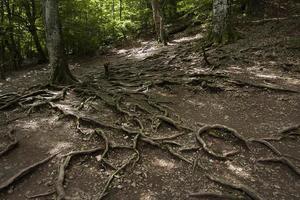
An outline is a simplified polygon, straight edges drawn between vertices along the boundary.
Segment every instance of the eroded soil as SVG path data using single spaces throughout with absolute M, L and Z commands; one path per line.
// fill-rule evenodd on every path
M 91 154 L 74 156 L 65 171 L 64 189 L 67 196 L 72 199 L 99 199 L 107 181 L 117 169 L 134 157 L 126 167 L 115 175 L 103 199 L 141 199 L 145 200 L 164 199 L 193 199 L 190 193 L 207 192 L 232 195 L 237 199 L 300 199 L 300 147 L 299 143 L 300 105 L 300 52 L 299 35 L 300 25 L 296 18 L 282 21 L 258 23 L 240 29 L 244 37 L 232 45 L 212 46 L 205 49 L 210 65 L 204 61 L 202 47 L 205 42 L 202 33 L 204 27 L 198 27 L 178 36 L 166 47 L 157 46 L 153 41 L 142 42 L 141 47 L 113 50 L 109 55 L 81 60 L 72 63 L 71 68 L 73 72 L 83 83 L 66 89 L 49 87 L 32 88 L 30 92 L 40 89 L 46 92 L 31 97 L 19 99 L 22 104 L 15 103 L 0 113 L 0 151 L 11 142 L 7 136 L 8 130 L 14 130 L 19 145 L 0 158 L 0 185 L 20 170 L 52 154 L 59 154 L 1 192 L 0 199 L 11 200 L 21 200 L 33 195 L 56 190 L 59 165 L 66 159 L 63 155 L 72 151 L 92 149 L 98 147 L 103 149 Z M 23 91 L 27 88 L 39 84 L 44 85 L 51 70 L 46 66 L 38 66 L 34 69 L 14 73 L 5 81 L 1 82 L 0 94 Z M 199 129 L 215 124 L 227 126 L 223 128 L 209 128 L 200 136 L 209 149 L 220 157 L 208 153 L 196 136 Z M 229 184 L 242 185 L 254 191 L 254 196 L 212 180 L 213 178 L 225 180 Z M 269 158 L 284 158 L 289 160 L 295 169 L 283 163 L 261 161 Z M 261 143 L 250 141 L 263 138 L 279 151 L 280 155 Z M 102 154 L 105 148 L 105 138 L 94 131 L 102 132 L 107 138 L 109 149 L 103 160 Z M 103 64 L 109 62 L 109 78 L 105 77 Z M 56 192 L 36 199 L 56 199 Z M 242 139 L 232 134 L 231 129 L 235 130 Z M 285 132 L 281 131 L 292 126 L 296 127 Z M 17 98 L 16 94 L 12 94 L 12 98 Z M 64 90 L 67 94 L 62 98 Z

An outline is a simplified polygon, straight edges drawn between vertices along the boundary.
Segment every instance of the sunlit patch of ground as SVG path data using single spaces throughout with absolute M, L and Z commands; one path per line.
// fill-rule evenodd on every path
M 176 168 L 176 166 L 174 162 L 164 159 L 154 158 L 154 160 L 152 162 L 153 165 L 157 167 L 164 168 L 167 170 L 171 170 L 175 168 Z
M 193 36 L 190 36 L 184 37 L 177 39 L 173 40 L 173 42 L 180 43 L 185 42 L 189 42 L 195 40 L 200 39 L 204 37 L 203 34 L 199 33 Z
M 149 192 L 145 192 L 141 194 L 139 199 L 142 200 L 157 200 L 157 198 L 156 198 L 154 193 L 151 191 L 147 191 Z
M 58 153 L 64 150 L 70 149 L 73 145 L 72 143 L 66 142 L 58 142 L 58 143 L 54 145 L 54 147 L 48 152 L 53 155 L 54 154 Z
M 231 171 L 237 175 L 241 177 L 247 178 L 250 177 L 250 174 L 247 172 L 242 168 L 238 166 L 231 164 L 233 163 L 227 162 L 226 161 L 227 168 Z

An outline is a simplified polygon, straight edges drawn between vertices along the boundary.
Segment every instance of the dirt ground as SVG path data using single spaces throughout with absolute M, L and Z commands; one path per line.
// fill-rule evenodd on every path
M 67 88 L 58 88 L 49 86 L 26 89 L 37 84 L 45 85 L 51 69 L 46 66 L 38 66 L 32 69 L 13 73 L 4 81 L 0 82 L 0 99 L 20 99 L 0 112 L 0 151 L 12 143 L 15 136 L 19 145 L 0 157 L 0 188 L 11 177 L 21 170 L 51 155 L 56 155 L 50 160 L 39 166 L 31 172 L 0 191 L 0 200 L 22 200 L 34 195 L 50 192 L 52 194 L 34 199 L 57 199 L 60 193 L 58 187 L 62 186 L 68 199 L 116 199 L 145 200 L 168 199 L 241 199 L 287 200 L 300 199 L 300 147 L 299 142 L 300 126 L 300 27 L 299 18 L 260 22 L 251 22 L 239 29 L 242 38 L 233 44 L 218 46 L 209 46 L 205 48 L 209 64 L 205 62 L 202 49 L 205 41 L 203 31 L 205 27 L 199 26 L 175 37 L 167 47 L 158 46 L 154 41 L 142 42 L 141 46 L 135 48 L 113 49 L 109 55 L 72 61 L 71 70 L 83 83 Z M 80 154 L 70 157 L 65 155 L 73 151 L 93 149 L 102 148 L 92 153 Z M 103 63 L 109 64 L 109 76 L 105 77 Z M 68 157 L 72 159 L 68 165 L 62 166 Z M 63 182 L 56 181 L 63 171 Z M 24 96 L 34 91 L 42 91 L 37 94 Z M 13 136 L 8 137 L 9 130 L 14 130 Z M 1 95 L 9 92 L 13 94 L 6 96 Z M 106 146 L 108 144 L 108 152 L 104 154 Z

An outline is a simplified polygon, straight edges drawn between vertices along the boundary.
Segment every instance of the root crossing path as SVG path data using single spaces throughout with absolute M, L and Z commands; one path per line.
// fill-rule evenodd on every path
M 300 142 L 300 94 L 299 71 L 285 72 L 279 67 L 286 62 L 298 62 L 294 56 L 297 52 L 284 46 L 285 37 L 276 36 L 276 42 L 257 37 L 250 31 L 255 48 L 248 46 L 249 42 L 240 40 L 235 44 L 218 47 L 202 48 L 203 39 L 199 34 L 176 39 L 166 47 L 160 47 L 149 41 L 141 47 L 114 51 L 104 59 L 110 61 L 103 66 L 104 57 L 90 60 L 81 60 L 72 68 L 73 72 L 80 79 L 82 83 L 65 87 L 49 85 L 40 80 L 48 74 L 48 68 L 13 75 L 10 81 L 3 82 L 0 97 L 0 199 L 14 200 L 33 199 L 175 199 L 300 199 Z M 278 55 L 271 66 L 266 56 L 272 53 Z M 27 76 L 35 76 L 30 83 Z

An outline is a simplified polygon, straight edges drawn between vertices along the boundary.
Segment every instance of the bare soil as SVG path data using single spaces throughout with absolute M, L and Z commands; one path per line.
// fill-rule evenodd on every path
M 72 71 L 82 82 L 69 88 L 41 87 L 26 89 L 38 84 L 45 85 L 50 72 L 49 66 L 38 66 L 33 69 L 13 73 L 4 81 L 0 82 L 0 92 L 2 107 L 7 102 L 34 91 L 41 90 L 46 92 L 29 97 L 20 98 L 17 102 L 0 111 L 0 152 L 13 141 L 7 134 L 14 129 L 18 145 L 0 157 L 0 185 L 21 170 L 49 156 L 58 153 L 55 157 L 1 191 L 0 200 L 23 200 L 33 195 L 53 191 L 51 195 L 34 199 L 58 199 L 57 184 L 59 167 L 65 159 L 64 155 L 72 151 L 87 150 L 102 146 L 102 150 L 84 155 L 73 156 L 65 171 L 63 188 L 68 199 L 141 199 L 145 200 L 166 199 L 283 199 L 292 200 L 300 199 L 300 147 L 299 143 L 300 105 L 300 67 L 299 18 L 253 23 L 240 27 L 243 38 L 233 44 L 205 47 L 210 65 L 205 62 L 202 49 L 205 44 L 204 27 L 197 27 L 179 35 L 164 48 L 153 41 L 143 42 L 139 48 L 115 49 L 108 55 L 78 60 L 70 65 Z M 193 197 L 192 193 L 214 192 L 222 197 Z M 255 139 L 263 139 L 279 151 L 280 155 L 265 145 L 252 141 Z M 109 148 L 104 161 L 101 156 L 105 147 L 105 140 L 99 131 L 107 137 Z M 281 162 L 262 160 L 271 158 L 288 160 L 293 166 Z M 109 78 L 105 77 L 103 63 L 109 63 Z M 11 94 L 9 101 L 1 95 L 9 92 L 15 92 L 19 94 Z M 221 179 L 227 182 L 230 187 L 212 179 Z M 105 189 L 105 185 L 111 176 L 113 181 Z M 216 129 L 215 123 L 226 127 Z M 205 142 L 206 148 L 201 143 L 197 136 Z M 202 133 L 197 134 L 204 127 L 208 129 Z M 64 97 L 59 96 L 63 91 L 67 92 Z M 104 188 L 106 196 L 100 196 Z M 235 130 L 238 135 L 233 135 L 231 129 Z M 295 127 L 286 131 L 281 131 L 290 127 Z M 129 164 L 118 171 L 125 163 Z M 181 134 L 176 137 L 167 138 L 177 134 Z M 139 154 L 139 161 L 135 160 Z

